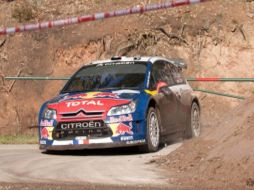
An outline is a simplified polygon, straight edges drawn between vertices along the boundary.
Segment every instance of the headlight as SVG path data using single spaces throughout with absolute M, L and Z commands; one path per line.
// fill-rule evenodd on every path
M 57 113 L 56 115 L 56 110 L 46 108 L 43 113 L 43 118 L 46 119 L 50 120 L 55 119 L 56 119 Z
M 115 107 L 112 107 L 109 111 L 107 115 L 110 116 L 120 115 L 125 114 L 129 114 L 135 112 L 136 108 L 136 106 L 135 102 L 132 102 L 128 104 Z

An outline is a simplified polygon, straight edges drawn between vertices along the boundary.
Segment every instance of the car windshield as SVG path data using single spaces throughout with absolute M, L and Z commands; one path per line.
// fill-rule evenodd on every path
M 105 63 L 94 65 L 85 66 L 76 73 L 67 83 L 63 89 L 61 93 L 77 92 L 90 91 L 107 90 L 122 89 L 139 89 L 143 88 L 146 72 L 146 64 L 143 62 L 112 62 L 110 63 Z

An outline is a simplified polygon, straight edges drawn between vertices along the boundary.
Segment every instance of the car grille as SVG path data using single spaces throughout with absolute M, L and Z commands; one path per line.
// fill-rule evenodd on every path
M 101 120 L 97 120 L 99 121 L 91 121 L 71 122 L 64 122 L 58 123 L 57 127 L 54 129 L 53 134 L 53 139 L 58 140 L 68 140 L 77 137 L 85 136 L 90 138 L 97 137 L 107 137 L 112 136 L 112 132 L 110 128 L 106 126 L 104 122 Z
M 76 112 L 68 113 L 69 112 L 65 113 L 60 113 L 61 119 L 79 119 L 84 118 L 82 119 L 87 118 L 101 118 L 103 115 L 104 111 L 100 111 L 92 112 L 86 111 L 82 109 Z

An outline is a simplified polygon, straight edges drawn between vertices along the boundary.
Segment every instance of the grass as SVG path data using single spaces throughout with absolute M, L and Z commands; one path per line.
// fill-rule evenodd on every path
M 31 135 L 0 135 L 0 144 L 37 144 L 38 142 L 38 136 L 34 135 L 33 136 Z

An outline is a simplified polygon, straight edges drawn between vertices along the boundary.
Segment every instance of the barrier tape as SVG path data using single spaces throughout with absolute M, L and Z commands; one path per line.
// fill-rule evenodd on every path
M 15 27 L 1 28 L 0 31 L 0 35 L 5 35 L 20 32 L 30 31 L 43 29 L 70 25 L 88 22 L 110 18 L 115 17 L 134 14 L 141 14 L 147 12 L 163 9 L 166 9 L 181 6 L 200 3 L 202 2 L 211 1 L 209 0 L 173 0 L 170 2 L 168 2 L 156 4 L 150 4 L 145 6 L 141 6 L 132 8 L 118 10 L 109 12 L 105 12 L 88 15 L 70 18 L 52 21 L 42 22 L 43 23 L 29 24 L 23 25 Z

